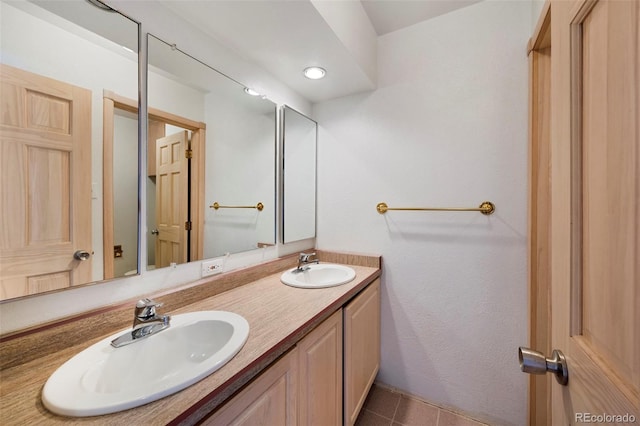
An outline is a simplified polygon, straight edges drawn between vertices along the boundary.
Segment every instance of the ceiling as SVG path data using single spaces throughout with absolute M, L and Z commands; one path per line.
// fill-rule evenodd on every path
M 482 0 L 360 0 L 363 7 L 377 34 L 380 36 L 412 25 L 453 11 L 481 1 Z
M 161 7 L 168 16 L 176 15 L 248 63 L 256 65 L 312 103 L 375 89 L 377 69 L 377 41 L 381 36 L 476 3 L 483 0 L 148 0 L 140 4 L 144 14 Z M 92 30 L 133 50 L 137 47 L 124 40 L 120 41 L 125 31 L 109 19 L 113 16 L 81 0 L 29 0 L 84 26 L 90 22 Z M 309 80 L 303 76 L 303 68 L 314 65 L 327 69 L 327 76 L 321 80 Z M 270 95 L 259 87 L 252 87 L 262 94 Z
M 375 89 L 377 65 L 376 58 L 377 37 L 472 4 L 482 0 L 147 0 L 137 9 L 147 11 L 160 7 L 168 13 L 178 16 L 249 63 L 255 64 L 312 103 Z M 110 21 L 109 15 L 81 0 L 28 0 L 86 27 L 135 51 L 136 46 L 125 40 L 119 41 L 126 32 Z M 314 81 L 306 79 L 302 72 L 304 68 L 313 65 L 322 66 L 328 71 L 325 79 Z M 127 3 L 116 0 L 101 0 L 109 4 Z M 25 8 L 23 0 L 15 3 Z
M 317 102 L 359 92 L 375 89 L 376 55 L 377 37 L 473 4 L 482 0 L 361 0 L 360 14 L 366 22 L 374 51 L 369 69 L 358 56 L 357 47 L 350 46 L 344 36 L 330 20 L 331 16 L 321 12 L 328 7 L 340 19 L 340 6 L 348 6 L 353 13 L 353 0 L 217 0 L 213 1 L 193 0 L 157 0 L 164 6 L 222 44 L 233 50 L 244 59 L 257 64 L 311 102 Z M 327 75 L 323 80 L 312 81 L 305 78 L 302 73 L 303 69 L 311 65 L 323 66 L 327 71 Z M 361 22 L 358 31 L 363 32 Z

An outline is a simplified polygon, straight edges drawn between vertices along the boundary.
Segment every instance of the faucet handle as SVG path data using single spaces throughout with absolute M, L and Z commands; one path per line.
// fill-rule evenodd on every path
M 139 300 L 136 304 L 136 308 L 141 308 L 151 306 L 161 307 L 163 304 L 162 302 L 157 302 L 152 299 L 146 298 L 144 298 Z
M 163 303 L 154 301 L 154 300 L 148 298 L 144 298 L 139 300 L 136 304 L 135 314 L 137 318 L 144 320 L 152 318 L 156 315 L 156 308 L 163 306 Z
M 303 262 L 307 262 L 311 256 L 316 256 L 316 253 L 314 252 L 312 253 L 300 253 L 299 256 L 299 260 Z

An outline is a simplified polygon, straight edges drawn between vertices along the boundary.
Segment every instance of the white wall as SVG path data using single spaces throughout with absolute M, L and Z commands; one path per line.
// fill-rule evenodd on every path
M 535 27 L 540 17 L 540 15 L 544 6 L 545 2 L 545 0 L 531 0 L 532 14 L 532 23 L 531 21 L 532 28 L 532 32 Z
M 378 38 L 379 89 L 314 105 L 314 118 L 319 122 L 318 249 L 379 253 L 383 256 L 382 325 L 382 362 L 378 380 L 438 404 L 455 407 L 494 424 L 526 425 L 527 399 L 527 377 L 519 371 L 516 348 L 527 341 L 527 72 L 526 43 L 530 34 L 531 6 L 529 2 L 483 2 Z M 379 201 L 398 207 L 478 206 L 484 199 L 494 202 L 497 210 L 491 217 L 474 212 L 390 212 L 381 216 L 374 208 Z

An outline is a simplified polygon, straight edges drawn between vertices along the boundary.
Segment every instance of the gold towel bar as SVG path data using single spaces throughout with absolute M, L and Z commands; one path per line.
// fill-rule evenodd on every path
M 263 203 L 259 202 L 254 206 L 229 206 L 221 205 L 217 202 L 215 202 L 209 207 L 217 210 L 221 208 L 239 208 L 258 209 L 256 210 L 261 211 L 265 208 L 264 207 Z
M 489 201 L 485 201 L 477 208 L 393 208 L 389 207 L 386 203 L 382 202 L 377 204 L 376 208 L 379 213 L 383 214 L 390 210 L 418 211 L 478 211 L 485 215 L 491 215 L 495 210 L 495 205 Z

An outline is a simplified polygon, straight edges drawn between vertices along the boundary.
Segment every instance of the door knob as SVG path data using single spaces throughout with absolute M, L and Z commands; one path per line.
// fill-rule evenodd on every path
M 84 250 L 78 250 L 74 253 L 73 257 L 77 260 L 81 261 L 85 261 L 89 259 L 91 255 L 90 253 Z
M 519 347 L 518 354 L 521 371 L 530 374 L 545 374 L 546 372 L 550 372 L 554 373 L 558 382 L 562 385 L 567 385 L 568 381 L 568 371 L 566 359 L 562 352 L 554 349 L 551 358 L 546 358 L 544 354 L 529 348 Z
M 153 235 L 157 235 L 159 234 L 159 230 L 157 229 L 153 229 L 152 231 L 151 229 L 151 234 Z

